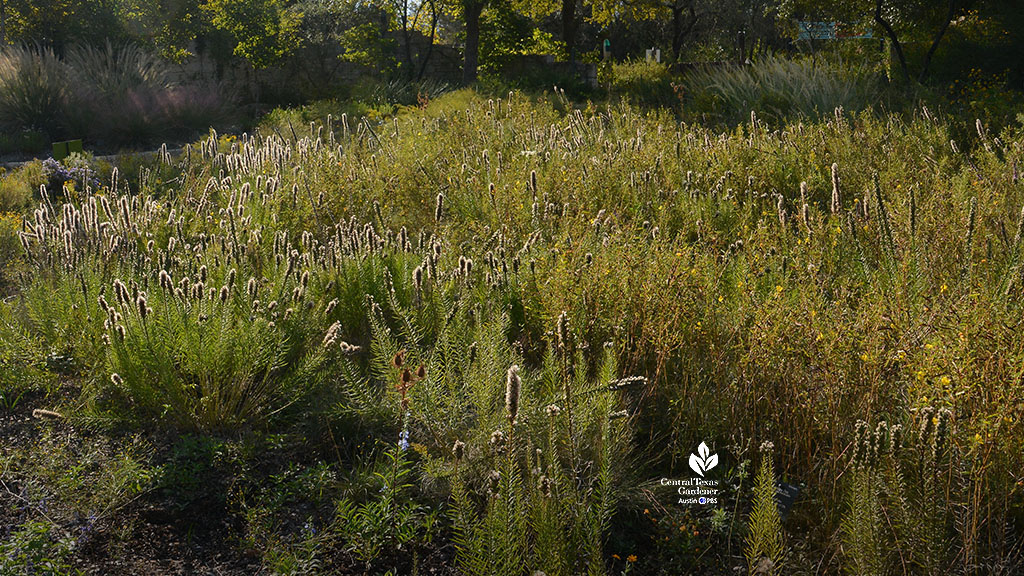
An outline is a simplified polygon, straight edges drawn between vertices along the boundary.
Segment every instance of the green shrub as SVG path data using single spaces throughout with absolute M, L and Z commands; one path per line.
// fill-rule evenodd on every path
M 49 144 L 49 140 L 45 134 L 36 130 L 23 130 L 15 132 L 7 132 L 0 135 L 0 154 L 37 153 L 44 151 Z
M 42 163 L 36 161 L 26 163 L 9 172 L 4 171 L 0 172 L 0 213 L 8 212 L 20 214 L 28 208 L 40 186 L 47 183 L 43 170 Z
M 635 104 L 673 109 L 679 105 L 679 96 L 668 65 L 640 60 L 636 61 L 614 64 L 612 75 L 612 94 L 617 95 Z

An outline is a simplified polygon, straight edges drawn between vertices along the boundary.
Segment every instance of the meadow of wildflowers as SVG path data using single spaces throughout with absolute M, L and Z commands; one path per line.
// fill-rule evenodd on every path
M 1020 569 L 1024 492 L 1022 268 L 1024 132 L 1019 124 L 993 134 L 982 120 L 968 127 L 921 109 L 906 117 L 833 112 L 818 120 L 769 124 L 756 115 L 727 132 L 679 121 L 667 111 L 575 105 L 558 92 L 543 98 L 458 91 L 380 122 L 338 116 L 299 126 L 284 121 L 232 139 L 213 134 L 132 173 L 88 174 L 64 189 L 51 178 L 14 232 L 12 293 L 0 306 L 0 405 L 9 442 L 0 450 L 5 527 L 0 533 L 0 573 L 119 566 L 155 571 L 175 557 L 226 573 L 457 574 L 1011 574 Z M 701 475 L 718 482 L 714 504 L 681 505 L 659 480 L 694 477 L 688 460 L 702 442 L 718 457 Z M 161 525 L 179 548 L 141 545 Z M 773 494 L 780 485 L 798 496 L 780 506 Z

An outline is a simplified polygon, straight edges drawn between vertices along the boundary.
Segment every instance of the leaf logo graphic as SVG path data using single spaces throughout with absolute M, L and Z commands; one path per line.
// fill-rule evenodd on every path
M 705 442 L 701 442 L 698 448 L 698 454 L 690 454 L 689 463 L 692 470 L 702 477 L 705 475 L 703 474 L 716 466 L 718 462 L 717 454 L 710 454 L 710 451 Z

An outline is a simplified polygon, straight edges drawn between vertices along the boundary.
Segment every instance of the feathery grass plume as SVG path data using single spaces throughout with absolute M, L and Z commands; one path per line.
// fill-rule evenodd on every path
M 973 244 L 973 237 L 975 232 L 977 207 L 977 197 L 972 197 L 970 201 L 967 228 L 965 238 L 961 269 L 961 277 L 965 277 L 970 274 L 972 262 Z
M 1022 240 L 1024 240 L 1024 207 L 1022 207 L 1018 220 L 1016 231 L 1009 248 L 1009 264 L 1007 270 L 1007 276 L 1004 280 L 1005 284 L 1004 296 L 1010 296 L 1014 290 L 1014 288 L 1024 280 L 1024 267 L 1021 266 L 1021 252 Z
M 781 519 L 776 497 L 776 480 L 771 452 L 773 447 L 769 441 L 761 445 L 762 456 L 761 465 L 755 480 L 753 506 L 749 520 L 748 533 L 746 538 L 745 555 L 747 559 L 749 574 L 754 575 L 766 574 L 776 576 L 783 574 L 783 564 L 785 557 L 785 549 Z
M 916 186 L 909 186 L 910 202 L 910 226 L 911 242 L 916 244 L 917 226 L 917 205 Z
M 872 180 L 877 214 L 884 242 L 884 248 L 891 259 L 894 261 L 896 257 L 896 249 L 891 227 L 891 222 L 882 195 L 880 184 L 879 174 L 875 171 L 872 175 Z
M 837 163 L 833 163 L 831 167 L 832 194 L 831 203 L 831 210 L 832 214 L 838 214 L 842 208 L 840 190 L 840 185 L 839 168 Z
M 443 214 L 444 202 L 444 197 L 443 193 L 438 193 L 436 199 L 436 204 L 435 208 L 434 217 L 436 222 L 441 222 Z
M 802 181 L 800 185 L 801 207 L 801 220 L 809 234 L 810 233 L 809 210 L 806 197 L 807 197 L 807 185 L 805 181 Z
M 1022 207 L 1018 220 L 1016 230 L 1011 247 L 1011 255 L 1015 258 L 1019 258 L 1020 254 L 1022 239 L 1024 239 L 1024 207 Z
M 518 415 L 521 389 L 521 379 L 519 375 L 519 365 L 512 365 L 507 372 L 505 402 L 506 400 L 506 411 L 510 426 L 515 424 Z

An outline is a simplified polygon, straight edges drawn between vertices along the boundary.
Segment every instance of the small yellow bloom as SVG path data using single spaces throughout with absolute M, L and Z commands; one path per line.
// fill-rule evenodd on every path
M 627 557 L 627 562 L 636 562 L 637 560 L 637 556 L 633 554 L 632 554 L 628 556 Z

